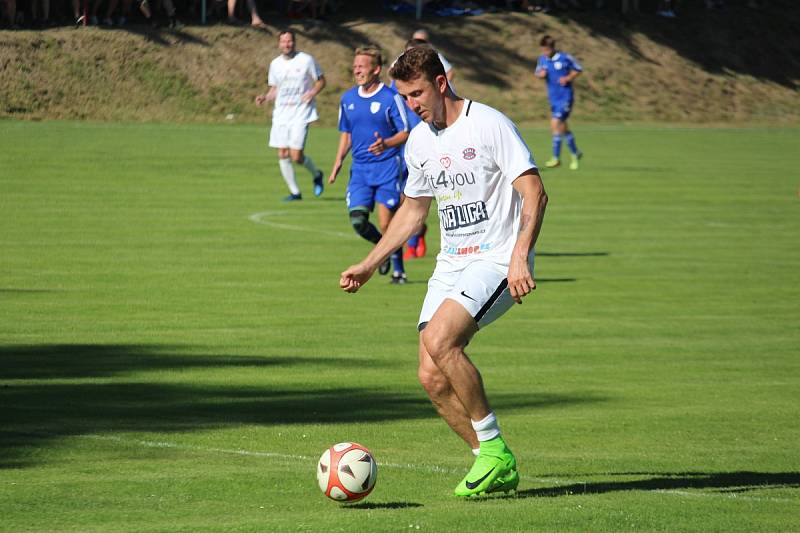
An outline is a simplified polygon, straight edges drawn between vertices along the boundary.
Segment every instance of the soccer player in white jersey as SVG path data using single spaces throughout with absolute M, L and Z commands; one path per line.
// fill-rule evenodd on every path
M 471 469 L 453 492 L 460 497 L 515 490 L 519 481 L 516 460 L 501 435 L 496 416 L 489 406 L 480 374 L 463 350 L 476 331 L 494 321 L 535 289 L 532 252 L 543 220 L 547 197 L 533 157 L 514 124 L 501 113 L 485 105 L 456 96 L 450 89 L 442 65 L 433 49 L 420 47 L 407 50 L 390 70 L 399 93 L 426 124 L 417 125 L 408 138 L 405 155 L 409 171 L 404 201 L 377 246 L 360 262 L 342 272 L 339 285 L 345 292 L 355 292 L 372 277 L 376 268 L 425 221 L 434 196 L 439 208 L 442 242 L 418 322 L 420 334 L 418 376 L 429 397 L 448 425 L 469 444 L 477 456 Z
M 290 193 L 283 201 L 302 200 L 302 195 L 296 180 L 293 162 L 302 165 L 312 174 L 315 197 L 323 193 L 323 174 L 316 166 L 311 158 L 304 153 L 308 125 L 318 119 L 314 97 L 325 87 L 325 79 L 322 70 L 314 58 L 309 54 L 297 51 L 294 31 L 286 29 L 280 32 L 278 44 L 281 54 L 270 63 L 268 74 L 269 92 L 255 96 L 255 102 L 259 107 L 266 102 L 275 101 L 269 141 L 269 146 L 277 148 L 280 171 Z

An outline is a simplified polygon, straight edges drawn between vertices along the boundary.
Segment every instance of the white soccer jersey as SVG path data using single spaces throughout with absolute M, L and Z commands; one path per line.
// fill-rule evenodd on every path
M 441 250 L 437 258 L 437 269 L 458 270 L 468 261 L 482 259 L 508 266 L 517 237 L 522 197 L 512 188 L 513 181 L 524 172 L 536 166 L 531 153 L 514 124 L 504 115 L 491 107 L 465 99 L 462 112 L 456 121 L 446 129 L 438 130 L 428 124 L 421 124 L 413 129 L 406 144 L 405 155 L 409 173 L 404 193 L 410 197 L 430 196 L 436 198 L 439 212 L 441 235 Z
M 301 99 L 302 95 L 312 88 L 314 84 L 323 74 L 322 70 L 314 58 L 309 54 L 297 51 L 292 59 L 287 59 L 282 55 L 275 58 L 270 64 L 268 74 L 268 86 L 277 87 L 277 94 L 274 106 L 272 120 L 272 124 L 284 124 L 296 122 L 302 122 L 309 123 L 317 120 L 318 116 L 314 99 L 309 103 L 303 103 Z

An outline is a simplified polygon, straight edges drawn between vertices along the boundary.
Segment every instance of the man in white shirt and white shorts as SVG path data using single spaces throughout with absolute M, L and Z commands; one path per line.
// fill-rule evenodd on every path
M 325 79 L 322 70 L 316 61 L 310 54 L 296 51 L 295 36 L 293 30 L 280 31 L 278 44 L 281 54 L 270 63 L 268 74 L 269 92 L 255 96 L 255 102 L 259 107 L 266 102 L 275 101 L 269 141 L 269 146 L 277 148 L 280 170 L 290 193 L 283 201 L 302 200 L 302 195 L 296 180 L 293 162 L 304 166 L 312 174 L 315 197 L 323 193 L 323 174 L 315 165 L 310 157 L 304 154 L 304 150 L 309 124 L 317 120 L 318 116 L 315 103 L 315 97 L 325 86 Z
M 381 240 L 363 260 L 342 272 L 339 285 L 345 292 L 356 292 L 373 274 L 376 268 L 423 224 L 435 196 L 438 205 L 442 239 L 442 245 L 417 325 L 420 332 L 418 377 L 440 415 L 456 433 L 466 441 L 477 456 L 472 468 L 453 492 L 462 497 L 515 490 L 519 482 L 516 460 L 501 436 L 497 420 L 488 403 L 479 372 L 463 351 L 472 336 L 536 288 L 533 276 L 533 248 L 541 227 L 547 199 L 534 159 L 514 124 L 503 114 L 483 104 L 457 97 L 451 89 L 436 51 L 424 46 L 407 50 L 390 70 L 398 92 L 425 123 L 413 128 L 406 145 L 405 157 L 409 172 L 404 201 Z

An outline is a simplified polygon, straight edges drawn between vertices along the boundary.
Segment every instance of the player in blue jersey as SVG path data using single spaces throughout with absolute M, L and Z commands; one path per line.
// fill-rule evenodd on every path
M 551 109 L 551 125 L 553 144 L 553 157 L 544 164 L 548 168 L 554 168 L 560 166 L 560 155 L 562 140 L 566 140 L 572 156 L 572 160 L 569 166 L 570 170 L 577 170 L 582 153 L 577 147 L 574 136 L 569 129 L 567 121 L 574 102 L 574 94 L 572 83 L 582 72 L 582 67 L 570 54 L 556 50 L 556 41 L 550 35 L 545 35 L 540 42 L 542 54 L 538 59 L 535 75 L 546 81 Z
M 351 223 L 357 234 L 374 244 L 380 240 L 400 202 L 402 173 L 404 168 L 401 158 L 401 146 L 409 136 L 409 125 L 405 105 L 399 96 L 381 82 L 382 54 L 378 48 L 370 46 L 356 48 L 353 64 L 353 74 L 357 85 L 343 94 L 340 101 L 339 118 L 340 141 L 336 157 L 328 182 L 334 184 L 346 156 L 351 150 L 353 159 L 347 191 L 347 205 Z M 401 284 L 406 283 L 401 248 L 391 255 L 392 283 Z M 377 203 L 380 231 L 369 220 L 369 215 Z M 378 269 L 381 274 L 388 274 L 390 263 L 388 258 Z

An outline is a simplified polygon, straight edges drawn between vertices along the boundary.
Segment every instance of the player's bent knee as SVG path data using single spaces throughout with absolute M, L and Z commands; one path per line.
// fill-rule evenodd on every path
M 351 224 L 357 234 L 364 237 L 368 234 L 369 224 L 368 216 L 368 212 L 363 210 L 352 210 L 349 214 Z
M 426 349 L 432 360 L 436 362 L 447 356 L 451 352 L 454 347 L 450 339 L 448 339 L 444 332 L 433 323 L 429 323 L 426 328 L 422 331 L 422 341 Z

